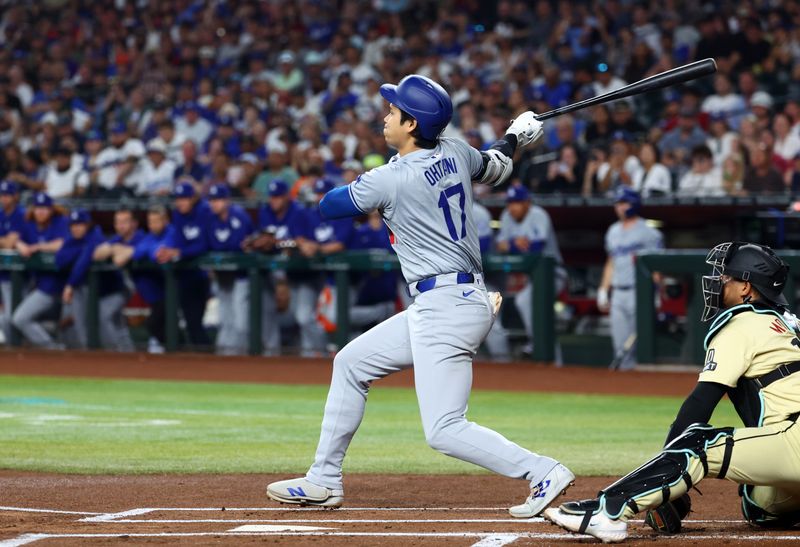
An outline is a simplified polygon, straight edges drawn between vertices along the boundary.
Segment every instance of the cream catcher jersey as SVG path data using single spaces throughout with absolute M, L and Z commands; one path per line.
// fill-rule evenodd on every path
M 403 156 L 395 156 L 385 165 L 373 169 L 357 178 L 349 187 L 350 196 L 356 206 L 364 213 L 378 208 L 391 232 L 391 240 L 400 262 L 402 272 L 407 284 L 436 275 L 455 272 L 482 273 L 482 266 L 477 233 L 473 219 L 473 199 L 471 182 L 482 170 L 482 156 L 478 151 L 459 139 L 441 138 L 436 148 L 418 150 Z

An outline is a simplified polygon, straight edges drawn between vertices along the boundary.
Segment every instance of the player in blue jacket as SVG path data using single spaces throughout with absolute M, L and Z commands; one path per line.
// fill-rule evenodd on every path
M 271 253 L 278 253 L 288 249 L 295 249 L 299 238 L 308 235 L 307 216 L 304 208 L 292 199 L 289 193 L 289 186 L 283 179 L 276 179 L 270 182 L 268 189 L 268 202 L 260 207 L 258 214 L 258 235 L 245 244 L 245 249 Z M 275 282 L 294 277 L 298 272 L 292 272 L 288 277 L 286 271 L 275 271 L 266 277 L 262 294 L 262 342 L 266 356 L 280 353 L 281 347 L 280 325 L 271 318 L 276 317 Z M 313 342 L 305 339 L 310 348 Z M 315 320 L 313 313 L 309 320 Z M 296 298 L 293 290 L 292 299 Z M 298 321 L 302 329 L 302 322 Z
M 25 222 L 25 210 L 19 203 L 20 194 L 18 185 L 15 181 L 5 180 L 0 183 L 0 250 L 14 250 L 20 238 Z M 6 272 L 0 272 L 0 298 L 2 298 L 2 313 L 0 313 L 0 328 L 5 336 L 7 342 L 10 337 L 10 331 L 12 310 L 10 274 Z
M 131 260 L 156 263 L 156 253 L 166 242 L 174 239 L 174 229 L 170 224 L 168 212 L 164 206 L 154 205 L 149 208 L 147 214 L 147 234 L 135 229 L 134 235 L 125 237 L 117 227 L 117 234 L 122 240 L 114 243 L 112 247 L 112 262 L 120 268 L 126 267 Z M 163 353 L 165 340 L 165 284 L 163 272 L 158 269 L 133 269 L 132 276 L 137 291 L 150 308 L 147 324 L 149 334 L 148 349 L 149 353 Z M 115 227 L 119 226 L 115 217 Z
M 72 316 L 70 327 L 64 331 L 64 337 L 70 347 L 86 349 L 88 338 L 87 321 L 88 289 L 86 281 L 93 250 L 104 238 L 99 227 L 91 225 L 91 219 L 87 210 L 75 209 L 68 215 L 69 234 L 61 247 L 55 254 L 55 264 L 67 277 L 62 293 L 63 316 Z M 121 276 L 116 272 L 107 272 L 115 275 L 117 284 L 121 286 Z M 108 276 L 104 275 L 106 283 L 100 282 L 100 290 L 102 295 L 103 285 L 108 285 Z
M 511 174 L 515 150 L 540 138 L 544 130 L 533 112 L 525 112 L 514 120 L 504 136 L 483 153 L 460 140 L 440 136 L 452 117 L 452 102 L 445 89 L 425 76 L 409 75 L 396 85 L 384 84 L 379 91 L 390 104 L 383 131 L 386 142 L 398 152 L 387 164 L 366 172 L 349 185 L 329 191 L 319 206 L 325 218 L 345 218 L 378 210 L 389 229 L 407 287 L 414 300 L 408 309 L 391 317 L 347 344 L 336 356 L 314 461 L 305 476 L 268 485 L 266 494 L 279 502 L 334 507 L 343 504 L 342 464 L 349 445 L 362 419 L 371 382 L 402 370 L 412 369 L 423 428 L 428 445 L 440 452 L 503 475 L 528 481 L 531 493 L 523 503 L 509 509 L 513 517 L 529 518 L 540 513 L 574 480 L 574 475 L 557 460 L 528 451 L 493 431 L 466 419 L 472 376 L 472 359 L 491 327 L 499 307 L 498 297 L 485 290 L 479 244 L 472 211 L 472 180 L 495 185 L 503 182 Z
M 217 353 L 229 355 L 246 354 L 247 345 L 249 310 L 249 282 L 246 271 L 226 271 L 216 270 L 215 274 L 220 322 L 216 342 Z M 209 190 L 208 200 L 212 213 L 207 228 L 207 236 L 210 251 L 242 253 L 242 244 L 253 231 L 253 223 L 248 213 L 241 206 L 230 203 L 231 189 L 226 183 L 214 184 Z
M 210 222 L 211 212 L 207 203 L 199 197 L 191 183 L 184 182 L 177 185 L 173 193 L 174 203 L 172 219 L 173 237 L 167 239 L 160 248 L 156 250 L 156 259 L 159 264 L 185 259 L 193 259 L 208 251 L 207 226 Z M 209 348 L 211 344 L 210 339 L 203 326 L 203 318 L 209 293 L 209 283 L 207 273 L 198 269 L 180 269 L 178 273 L 178 295 L 185 322 L 190 343 L 197 349 Z
M 28 294 L 14 311 L 12 317 L 12 323 L 33 346 L 49 349 L 59 349 L 60 347 L 39 321 L 41 317 L 58 306 L 66 279 L 62 273 L 38 272 L 33 275 L 33 290 Z M 69 231 L 65 216 L 55 209 L 50 195 L 40 192 L 35 194 L 20 238 L 15 247 L 22 258 L 28 258 L 39 252 L 54 253 L 60 249 Z

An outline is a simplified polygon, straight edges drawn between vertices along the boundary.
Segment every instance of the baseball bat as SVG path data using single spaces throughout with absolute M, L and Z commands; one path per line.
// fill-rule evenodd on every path
M 537 119 L 541 121 L 592 106 L 675 85 L 712 74 L 717 70 L 716 63 L 711 57 L 659 73 L 610 92 L 536 115 Z

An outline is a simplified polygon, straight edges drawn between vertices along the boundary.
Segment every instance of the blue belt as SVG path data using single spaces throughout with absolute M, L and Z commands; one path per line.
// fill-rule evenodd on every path
M 436 285 L 437 275 L 432 277 L 426 278 L 416 282 L 415 287 L 418 292 L 421 293 L 434 289 Z M 465 284 L 474 283 L 475 277 L 473 273 L 458 272 L 456 280 L 458 284 Z
M 633 285 L 623 285 L 619 286 L 613 286 L 613 289 L 616 290 L 631 290 L 635 288 L 635 286 Z

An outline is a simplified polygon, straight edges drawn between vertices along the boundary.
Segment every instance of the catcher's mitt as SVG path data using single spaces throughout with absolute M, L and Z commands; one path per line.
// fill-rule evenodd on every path
M 671 501 L 667 502 L 656 508 L 648 511 L 645 518 L 645 522 L 659 534 L 676 534 L 681 531 L 682 523 L 682 519 L 686 517 L 691 510 L 691 497 L 687 494 L 684 495 Z

